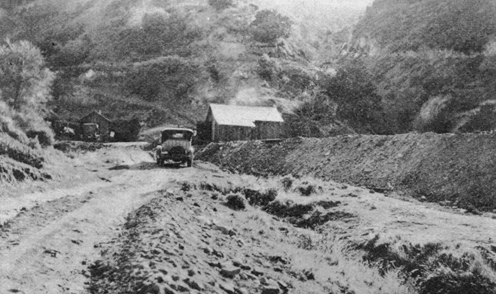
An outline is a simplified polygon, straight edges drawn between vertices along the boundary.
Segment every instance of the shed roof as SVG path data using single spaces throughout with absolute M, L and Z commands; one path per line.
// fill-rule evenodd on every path
M 255 121 L 274 122 L 283 122 L 282 116 L 275 107 L 263 107 L 241 106 L 236 106 L 220 104 L 210 104 L 210 109 L 213 117 L 219 125 L 227 125 L 238 126 L 255 127 Z

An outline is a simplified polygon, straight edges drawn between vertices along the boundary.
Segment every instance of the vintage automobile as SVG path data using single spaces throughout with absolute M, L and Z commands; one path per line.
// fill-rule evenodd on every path
M 162 131 L 159 144 L 156 148 L 156 163 L 161 166 L 168 162 L 179 163 L 181 164 L 186 163 L 188 167 L 192 167 L 194 156 L 194 150 L 192 146 L 192 139 L 195 134 L 195 131 L 187 128 L 167 128 Z

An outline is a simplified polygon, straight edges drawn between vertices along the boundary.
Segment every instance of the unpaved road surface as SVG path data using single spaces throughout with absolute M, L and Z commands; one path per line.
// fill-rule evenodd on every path
M 409 203 L 361 188 L 330 182 L 316 183 L 317 190 L 305 196 L 279 191 L 278 201 L 283 204 L 269 206 L 256 201 L 242 210 L 234 210 L 226 205 L 230 194 L 244 194 L 249 199 L 254 192 L 270 189 L 275 181 L 224 173 L 211 164 L 198 162 L 194 168 L 156 167 L 151 156 L 138 148 L 118 146 L 82 155 L 75 159 L 79 165 L 88 165 L 102 180 L 63 189 L 50 190 L 13 199 L 0 199 L 5 205 L 0 206 L 0 212 L 5 222 L 0 230 L 0 293 L 303 293 L 417 293 L 416 289 L 401 281 L 396 272 L 386 276 L 360 262 L 362 257 L 342 256 L 337 239 L 349 240 L 362 249 L 388 242 L 398 245 L 421 246 L 428 244 L 442 244 L 443 251 L 458 250 L 460 256 L 479 247 L 488 248 L 483 261 L 490 265 L 483 268 L 491 271 L 496 244 L 492 238 L 496 220 L 485 217 L 454 214 L 417 203 Z M 303 209 L 283 208 L 288 202 Z M 373 255 L 367 255 L 371 261 L 387 256 Z M 484 278 L 490 288 L 492 280 Z
M 19 198 L 0 199 L 2 203 L 0 210 L 4 224 L 0 232 L 0 293 L 16 292 L 25 293 L 84 293 L 84 270 L 98 254 L 98 244 L 114 235 L 118 225 L 122 224 L 126 215 L 151 199 L 150 192 L 158 190 L 170 184 L 171 180 L 189 176 L 195 171 L 191 169 L 176 170 L 157 169 L 152 162 L 152 158 L 145 153 L 135 156 L 139 161 L 133 160 L 133 153 L 125 149 L 117 149 L 111 152 L 105 151 L 87 154 L 81 157 L 76 164 L 83 162 L 97 172 L 106 173 L 101 181 L 92 182 L 79 186 L 75 182 L 74 187 L 30 194 Z M 125 165 L 113 165 L 118 157 Z M 105 169 L 115 169 L 114 176 Z M 98 165 L 96 160 L 102 160 Z M 111 164 L 102 164 L 106 161 Z
M 81 271 L 87 268 L 84 264 L 93 260 L 97 253 L 95 245 L 113 235 L 117 224 L 121 224 L 127 214 L 150 199 L 149 192 L 158 190 L 173 177 L 186 176 L 194 171 L 186 170 L 180 174 L 165 170 L 130 170 L 110 179 L 110 183 L 102 186 L 99 182 L 86 185 L 83 193 L 64 196 L 20 213 L 1 233 L 0 246 L 0 294 L 8 291 L 28 289 L 25 293 L 82 293 L 85 278 Z

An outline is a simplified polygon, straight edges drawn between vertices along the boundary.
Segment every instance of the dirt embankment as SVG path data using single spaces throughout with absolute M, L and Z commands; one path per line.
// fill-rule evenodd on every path
M 255 174 L 291 174 L 295 176 L 311 175 L 322 179 L 339 181 L 381 190 L 393 190 L 423 200 L 439 202 L 471 211 L 496 209 L 496 134 L 449 134 L 443 135 L 427 133 L 389 136 L 341 136 L 323 139 L 305 138 L 295 138 L 286 140 L 276 144 L 269 144 L 258 141 L 244 142 L 218 143 L 210 144 L 200 152 L 198 158 L 210 161 L 232 171 Z

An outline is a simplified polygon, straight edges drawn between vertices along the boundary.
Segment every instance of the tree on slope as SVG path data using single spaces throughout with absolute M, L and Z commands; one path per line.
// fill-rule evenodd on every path
M 45 104 L 50 98 L 49 90 L 54 76 L 52 72 L 45 67 L 44 60 L 39 50 L 30 43 L 26 41 L 22 41 L 14 43 L 7 41 L 5 45 L 0 46 L 0 87 L 2 90 L 2 99 L 6 101 L 12 108 L 18 111 L 27 108 L 43 109 Z
M 282 37 L 285 38 L 289 37 L 291 30 L 292 22 L 289 17 L 280 14 L 274 10 L 260 10 L 255 16 L 255 20 L 251 23 L 251 27 L 252 35 L 255 40 L 259 42 L 268 43 L 274 43 L 277 39 Z
M 47 145 L 51 143 L 53 138 L 52 133 L 42 118 L 42 113 L 46 111 L 46 103 L 51 99 L 50 88 L 55 76 L 50 70 L 45 67 L 45 63 L 40 51 L 28 41 L 11 42 L 8 40 L 0 48 L 0 97 L 11 109 L 15 120 L 24 131 L 34 133 L 41 135 L 40 139 L 42 144 Z

